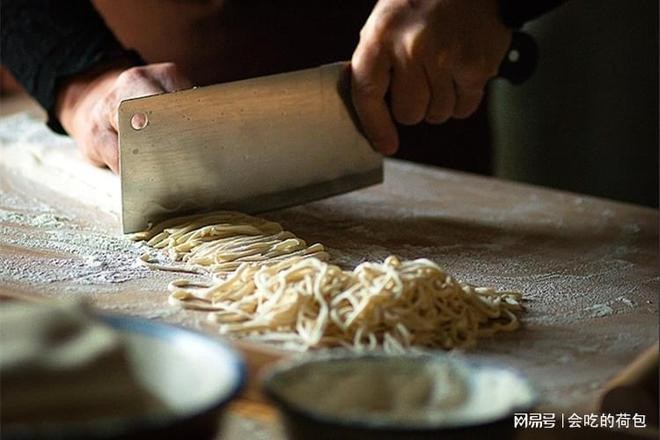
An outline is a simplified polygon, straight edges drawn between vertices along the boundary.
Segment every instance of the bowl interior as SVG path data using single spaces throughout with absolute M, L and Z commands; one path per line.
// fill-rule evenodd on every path
M 535 400 L 535 394 L 527 380 L 514 370 L 493 365 L 471 363 L 443 355 L 407 355 L 397 356 L 375 355 L 349 355 L 345 356 L 301 360 L 276 367 L 264 380 L 265 391 L 284 411 L 328 424 L 349 425 L 372 429 L 398 430 L 402 429 L 425 430 L 448 429 L 482 425 L 503 419 L 522 409 L 531 409 Z
M 84 373 L 79 382 L 79 386 L 69 393 L 74 397 L 62 407 L 61 413 L 39 422 L 19 422 L 6 424 L 2 429 L 7 438 L 36 439 L 57 438 L 83 439 L 141 438 L 159 438 L 164 433 L 176 432 L 194 438 L 210 438 L 219 425 L 218 409 L 238 394 L 245 381 L 245 367 L 239 355 L 227 345 L 210 337 L 184 329 L 141 319 L 101 314 L 100 319 L 116 331 L 123 344 L 119 357 L 108 358 L 101 372 Z M 128 378 L 124 369 L 128 362 Z M 84 390 L 88 381 L 90 389 Z M 51 395 L 44 392 L 44 399 Z
M 239 356 L 232 350 L 220 342 L 199 334 L 175 327 L 129 318 L 113 318 L 106 318 L 106 322 L 120 332 L 124 339 L 129 363 L 137 381 L 152 395 L 163 404 L 165 411 L 178 415 L 185 415 L 220 406 L 236 395 L 243 383 L 245 374 L 243 364 Z

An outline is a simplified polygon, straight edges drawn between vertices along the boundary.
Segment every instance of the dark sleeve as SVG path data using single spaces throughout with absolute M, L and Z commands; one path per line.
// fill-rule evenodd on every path
M 517 29 L 521 27 L 528 21 L 535 19 L 566 2 L 568 0 L 500 0 L 500 13 L 504 24 L 511 28 Z
M 140 63 L 139 56 L 124 49 L 106 25 L 89 0 L 0 0 L 1 58 L 2 64 L 8 69 L 27 91 L 49 113 L 49 127 L 60 133 L 64 132 L 54 113 L 58 82 L 69 76 L 86 71 L 99 62 L 127 55 L 134 60 L 135 65 Z

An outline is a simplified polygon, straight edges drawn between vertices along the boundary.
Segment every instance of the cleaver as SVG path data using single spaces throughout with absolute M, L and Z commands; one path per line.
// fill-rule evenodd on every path
M 382 157 L 372 149 L 359 130 L 350 102 L 348 63 L 336 63 L 315 68 L 122 101 L 119 107 L 119 155 L 122 205 L 121 212 L 123 233 L 145 230 L 148 224 L 178 214 L 226 209 L 252 214 L 307 202 L 383 182 Z
M 123 101 L 118 109 L 119 153 L 121 189 L 121 214 L 123 233 L 130 233 L 145 229 L 149 224 L 175 215 L 224 209 L 253 214 L 312 201 L 381 182 L 383 178 L 382 157 L 372 149 L 361 133 L 351 103 L 349 88 L 350 75 L 348 63 L 342 62 L 305 70 L 250 79 Z M 510 48 L 499 69 L 499 75 L 514 84 L 523 83 L 536 68 L 537 46 L 527 34 L 514 31 Z

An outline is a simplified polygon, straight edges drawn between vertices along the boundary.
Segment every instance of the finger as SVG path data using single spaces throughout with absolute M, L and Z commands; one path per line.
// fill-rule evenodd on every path
M 118 173 L 119 166 L 118 153 L 118 137 L 116 131 L 107 124 L 103 125 L 100 123 L 93 126 L 89 137 L 84 142 L 79 142 L 82 146 L 84 150 L 84 156 L 93 164 L 99 166 L 108 166 L 114 173 Z
M 427 68 L 426 71 L 431 91 L 430 101 L 426 111 L 425 120 L 431 124 L 440 124 L 446 122 L 453 114 L 456 101 L 456 94 L 452 77 L 448 70 L 433 68 Z
M 155 76 L 165 91 L 169 92 L 191 88 L 192 84 L 189 80 L 174 63 L 161 63 L 153 66 L 155 71 Z
M 102 144 L 98 149 L 103 163 L 109 167 L 115 174 L 119 174 L 119 158 L 118 137 L 117 132 L 109 128 L 102 140 Z
M 460 68 L 454 71 L 454 82 L 456 98 L 453 114 L 454 118 L 462 119 L 467 118 L 477 110 L 483 97 L 483 92 L 490 75 L 488 69 L 474 67 L 476 68 Z
M 456 103 L 454 108 L 453 117 L 460 119 L 467 118 L 477 110 L 483 98 L 484 90 L 489 79 L 497 74 L 497 66 L 493 63 L 488 61 L 483 57 L 474 56 L 471 63 L 465 62 L 459 63 L 454 70 L 454 82 L 456 93 Z
M 396 63 L 392 76 L 391 93 L 392 114 L 399 123 L 406 125 L 413 125 L 422 121 L 426 113 L 430 99 L 430 92 L 427 77 L 422 66 L 417 64 L 413 64 L 403 61 Z
M 121 99 L 140 97 L 161 93 L 165 91 L 160 81 L 157 77 L 161 72 L 152 65 L 151 66 L 130 68 L 121 73 L 117 79 L 115 86 L 115 90 L 121 90 L 120 95 Z
M 398 134 L 384 98 L 390 83 L 390 65 L 389 56 L 376 45 L 361 42 L 353 55 L 351 62 L 351 92 L 354 106 L 366 137 L 374 148 L 384 154 L 393 154 L 398 147 Z
M 455 83 L 456 95 L 456 102 L 453 111 L 453 117 L 460 119 L 464 119 L 470 116 L 478 109 L 483 97 L 483 89 L 472 89 L 464 88 Z
M 144 68 L 133 68 L 123 72 L 118 78 L 114 91 L 108 95 L 103 106 L 103 110 L 105 113 L 105 118 L 114 130 L 118 132 L 118 109 L 121 101 L 125 99 L 149 96 L 165 92 L 165 90 L 162 85 L 153 76 L 152 72 L 148 71 Z

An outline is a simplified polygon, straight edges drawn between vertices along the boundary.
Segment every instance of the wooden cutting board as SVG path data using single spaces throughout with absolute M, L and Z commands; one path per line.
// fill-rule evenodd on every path
M 265 215 L 310 242 L 324 242 L 336 263 L 347 266 L 396 254 L 404 258 L 430 257 L 463 281 L 522 291 L 527 299 L 523 330 L 484 341 L 465 356 L 508 364 L 528 374 L 543 396 L 543 405 L 568 411 L 593 409 L 604 383 L 658 337 L 658 212 L 652 209 L 391 160 L 386 162 L 384 185 Z M 144 270 L 133 266 L 139 251 L 119 234 L 118 218 L 111 211 L 89 207 L 94 194 L 60 176 L 68 170 L 70 176 L 95 176 L 111 183 L 115 177 L 83 163 L 70 143 L 37 133 L 22 139 L 20 147 L 4 135 L 15 130 L 0 124 L 0 291 L 49 298 L 77 297 L 87 299 L 103 311 L 140 316 L 192 328 L 217 336 L 217 329 L 205 321 L 204 313 L 180 310 L 167 304 L 167 283 L 181 275 Z M 236 342 L 247 358 L 252 378 L 264 365 L 289 354 L 270 347 Z M 29 165 L 7 158 L 21 148 L 29 156 L 33 150 L 51 151 L 56 142 L 63 170 L 36 158 Z

